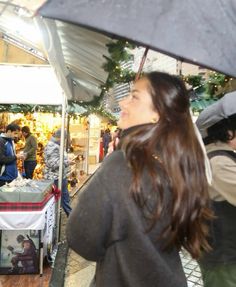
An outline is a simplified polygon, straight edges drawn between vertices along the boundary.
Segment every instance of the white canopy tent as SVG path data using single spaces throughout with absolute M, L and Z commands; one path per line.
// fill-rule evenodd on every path
M 60 158 L 59 179 L 58 181 L 60 191 L 62 186 L 63 162 L 65 134 L 65 126 L 66 110 L 67 100 L 54 71 L 52 67 L 48 66 L 28 66 L 0 65 L 0 104 L 21 104 L 44 105 L 62 105 L 62 115 L 61 130 L 62 128 L 60 147 Z M 59 238 L 60 210 L 60 199 L 58 203 L 57 226 L 57 242 Z
M 54 72 L 53 68 L 46 66 L 35 67 L 31 66 L 0 65 L 0 104 L 21 104 L 44 105 L 63 105 L 63 91 Z

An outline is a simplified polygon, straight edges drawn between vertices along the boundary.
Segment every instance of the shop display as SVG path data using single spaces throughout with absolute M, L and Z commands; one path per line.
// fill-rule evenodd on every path
M 42 210 L 47 203 L 53 196 L 53 191 L 52 187 L 54 182 L 50 180 L 39 180 L 39 181 L 27 179 L 16 179 L 10 183 L 0 187 L 0 210 L 8 211 L 25 210 Z
M 83 180 L 89 170 L 87 166 L 96 164 L 102 160 L 100 156 L 101 137 L 100 139 L 102 122 L 100 118 L 94 115 L 90 115 L 89 117 L 69 117 L 69 138 L 66 144 L 68 155 L 70 160 L 73 160 L 74 164 L 71 167 L 71 172 L 67 175 L 68 181 L 68 189 L 71 195 L 72 195 L 77 191 L 80 181 L 84 181 Z M 37 163 L 33 177 L 34 180 L 43 180 L 43 173 L 45 165 L 44 162 L 44 148 L 54 131 L 61 126 L 61 117 L 59 113 L 54 114 L 35 112 L 34 113 L 22 114 L 19 113 L 15 114 L 7 114 L 7 116 L 2 114 L 2 118 L 4 118 L 6 124 L 10 122 L 15 122 L 21 127 L 28 126 L 33 135 L 37 138 L 38 143 L 37 156 Z M 25 145 L 25 141 L 22 136 L 15 144 L 16 151 L 17 153 L 22 151 Z M 24 165 L 23 160 L 17 160 L 17 165 L 20 176 L 24 177 L 25 175 L 23 165 Z
M 88 160 L 89 164 L 97 164 L 99 161 L 100 144 L 101 128 L 101 119 L 95 115 L 90 115 L 89 118 L 89 156 Z
M 13 122 L 17 123 L 20 127 L 28 126 L 33 134 L 37 139 L 38 143 L 37 156 L 37 165 L 35 169 L 33 178 L 37 180 L 43 179 L 44 161 L 44 157 L 43 155 L 45 146 L 55 130 L 61 126 L 61 118 L 60 114 L 36 113 L 30 114 L 25 115 L 21 114 L 10 114 L 9 122 Z M 70 120 L 69 142 L 68 149 L 70 156 L 76 158 L 77 166 L 86 170 L 85 166 L 81 164 L 83 163 L 86 154 L 88 139 L 87 122 L 86 118 L 82 118 L 78 117 Z M 24 139 L 20 138 L 16 144 L 16 152 L 20 152 L 23 148 L 25 144 Z M 17 164 L 19 172 L 24 177 L 23 161 L 18 159 Z
M 60 115 L 34 113 L 32 114 L 9 114 L 6 123 L 14 122 L 21 126 L 28 126 L 38 142 L 37 157 L 37 165 L 34 174 L 33 180 L 28 179 L 24 179 L 23 161 L 18 159 L 17 164 L 19 172 L 19 177 L 10 183 L 5 185 L 0 188 L 0 249 L 1 253 L 0 262 L 0 274 L 17 274 L 38 273 L 42 274 L 43 270 L 42 264 L 43 258 L 52 252 L 55 244 L 55 240 L 57 232 L 55 224 L 57 211 L 56 204 L 57 196 L 53 190 L 53 181 L 48 181 L 43 179 L 44 161 L 44 148 L 54 131 L 61 126 L 61 119 Z M 72 196 L 77 191 L 79 182 L 84 179 L 86 175 L 86 170 L 88 147 L 88 124 L 86 118 L 77 118 L 70 121 L 69 141 L 67 146 L 69 159 L 75 164 L 70 165 L 71 169 L 68 175 L 68 188 Z M 23 236 L 27 240 L 33 240 L 35 247 L 35 252 L 36 256 L 33 258 L 21 258 L 15 253 L 24 253 L 22 243 L 18 242 L 19 237 Z M 23 136 L 15 144 L 15 148 L 17 153 L 22 151 L 25 144 Z
M 29 113 L 25 115 L 21 114 L 11 114 L 9 121 L 17 123 L 21 127 L 28 126 L 33 135 L 37 138 L 38 146 L 37 154 L 36 158 L 37 162 L 37 165 L 34 171 L 33 179 L 42 179 L 43 177 L 44 162 L 43 155 L 43 151 L 44 147 L 52 135 L 53 131 L 59 127 L 61 123 L 61 118 L 59 114 L 55 115 L 44 113 Z M 22 136 L 15 144 L 16 152 L 19 152 L 23 150 L 25 142 Z M 19 172 L 24 177 L 23 161 L 18 159 L 17 165 Z

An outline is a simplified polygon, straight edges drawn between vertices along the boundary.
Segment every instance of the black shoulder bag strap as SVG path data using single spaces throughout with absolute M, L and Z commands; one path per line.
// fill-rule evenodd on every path
M 216 150 L 214 151 L 208 152 L 207 154 L 209 159 L 211 159 L 213 157 L 220 155 L 229 157 L 236 162 L 236 152 L 228 150 Z

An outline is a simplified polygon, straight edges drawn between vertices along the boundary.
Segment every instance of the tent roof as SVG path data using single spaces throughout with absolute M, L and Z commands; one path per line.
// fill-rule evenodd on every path
M 63 100 L 62 94 L 63 92 L 61 87 L 52 68 L 48 66 L 38 67 L 9 66 L 4 65 L 0 65 L 0 87 L 1 91 L 0 104 L 31 104 L 35 105 L 39 104 L 44 105 L 61 105 Z
M 106 82 L 107 74 L 102 67 L 106 61 L 104 57 L 109 55 L 106 45 L 112 39 L 99 33 L 67 23 L 55 20 L 43 19 L 42 17 L 34 16 L 29 14 L 45 1 L 40 0 L 26 1 L 6 0 L 0 2 L 0 36 L 5 41 L 11 43 L 20 47 L 49 63 L 54 69 L 58 79 L 69 100 L 79 101 L 90 101 L 101 93 L 101 86 Z M 20 7 L 28 6 L 28 10 Z M 15 81 L 12 76 L 11 83 Z

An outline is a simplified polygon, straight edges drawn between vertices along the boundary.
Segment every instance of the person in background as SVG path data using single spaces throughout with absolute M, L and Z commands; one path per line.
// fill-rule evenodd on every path
M 23 155 L 19 154 L 16 154 L 14 144 L 14 140 L 19 138 L 20 128 L 17 124 L 9 124 L 6 128 L 6 132 L 1 134 L 0 137 L 0 186 L 7 184 L 5 183 L 9 183 L 18 177 L 17 160 L 18 159 L 23 159 Z
M 103 138 L 104 132 L 102 129 L 100 132 L 99 148 L 99 163 L 102 162 L 102 161 L 104 157 L 104 153 L 103 142 Z
M 199 116 L 196 123 L 202 134 L 206 145 L 206 149 L 211 165 L 213 178 L 211 187 L 209 185 L 209 192 L 212 203 L 212 208 L 216 217 L 212 222 L 210 230 L 209 242 L 212 248 L 210 252 L 204 253 L 199 262 L 202 273 L 204 287 L 232 287 L 236 286 L 236 227 L 235 223 L 236 215 L 236 92 L 227 94 L 215 103 L 204 110 Z
M 108 152 L 107 154 L 111 154 L 113 151 L 117 149 L 120 139 L 121 135 L 121 131 L 123 131 L 119 128 L 117 128 L 114 132 L 112 136 L 112 141 L 109 143 Z
M 36 158 L 37 150 L 37 139 L 32 135 L 28 126 L 24 126 L 21 130 L 26 142 L 25 141 L 25 146 L 23 151 L 24 153 L 24 165 L 25 177 L 28 179 L 32 179 L 33 177 L 34 170 L 37 164 Z
M 104 151 L 104 155 L 105 157 L 108 151 L 109 144 L 111 141 L 112 140 L 111 137 L 110 129 L 107 128 L 104 133 L 103 136 L 103 145 Z
M 55 132 L 47 144 L 44 149 L 44 159 L 45 163 L 44 178 L 47 179 L 54 180 L 54 184 L 58 187 L 59 170 L 60 158 L 60 145 L 61 131 L 60 129 Z M 70 213 L 72 209 L 70 205 L 70 199 L 68 189 L 68 185 L 67 174 L 69 170 L 69 166 L 70 164 L 66 152 L 64 152 L 63 171 L 62 189 L 61 192 L 61 205 L 67 216 L 69 216 Z
M 198 258 L 203 250 L 208 250 L 206 222 L 213 217 L 208 207 L 209 202 L 204 153 L 196 135 L 189 109 L 190 105 L 187 91 L 184 84 L 178 77 L 159 72 L 153 72 L 145 75 L 135 83 L 129 95 L 120 102 L 121 111 L 118 126 L 123 130 L 118 149 L 106 157 L 98 170 L 85 187 L 79 198 L 77 206 L 73 210 L 69 218 L 66 230 L 69 247 L 86 259 L 97 263 L 95 277 L 91 286 L 102 287 L 164 287 L 186 287 L 187 283 L 181 262 L 179 252 L 182 247 L 189 251 L 193 258 Z

